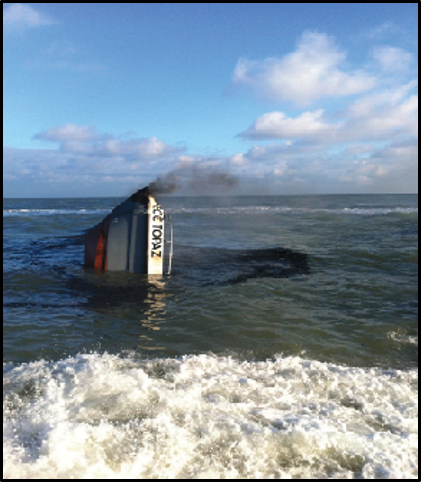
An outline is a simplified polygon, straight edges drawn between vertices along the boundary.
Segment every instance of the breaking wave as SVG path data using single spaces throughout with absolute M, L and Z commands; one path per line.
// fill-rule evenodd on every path
M 212 214 L 221 215 L 268 214 L 306 214 L 317 213 L 355 215 L 367 215 L 410 214 L 414 214 L 418 213 L 418 208 L 411 207 L 373 208 L 346 207 L 337 209 L 321 208 L 310 208 L 279 206 L 263 206 L 256 205 L 252 206 L 211 207 L 168 207 L 166 211 L 170 214 Z M 40 216 L 63 215 L 101 215 L 109 213 L 110 209 L 3 209 L 3 217 L 22 216 Z
M 3 211 L 3 217 L 22 216 L 40 216 L 63 215 L 95 215 L 103 213 L 107 213 L 110 211 L 106 209 L 7 209 Z
M 209 354 L 149 360 L 96 353 L 81 355 L 56 362 L 38 361 L 20 365 L 4 364 L 3 372 L 4 462 L 4 478 L 145 478 L 367 478 L 400 479 L 417 478 L 418 431 L 417 370 L 389 370 L 349 367 L 309 360 L 299 356 L 281 357 L 259 362 L 246 361 Z
M 288 207 L 278 206 L 245 206 L 241 207 L 202 208 L 200 207 L 193 208 L 189 207 L 173 208 L 168 209 L 169 214 L 179 214 L 186 213 L 191 214 L 195 213 L 208 214 L 233 215 L 242 214 L 240 215 L 249 214 L 308 214 L 317 213 L 355 215 L 367 215 L 371 216 L 376 215 L 399 214 L 411 214 L 418 213 L 418 208 L 399 207 L 389 208 L 350 208 L 328 209 L 316 208 L 314 209 L 308 208 Z

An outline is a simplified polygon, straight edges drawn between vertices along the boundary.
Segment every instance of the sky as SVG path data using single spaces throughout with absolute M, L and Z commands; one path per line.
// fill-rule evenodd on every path
M 418 3 L 229 3 L 225 4 L 85 3 L 3 3 L 3 197 L 73 197 L 126 196 L 160 177 L 184 180 L 197 176 L 210 183 L 199 183 L 201 192 L 194 192 L 186 181 L 178 194 L 277 194 L 418 193 Z M 235 178 L 236 183 L 217 183 L 226 178 Z

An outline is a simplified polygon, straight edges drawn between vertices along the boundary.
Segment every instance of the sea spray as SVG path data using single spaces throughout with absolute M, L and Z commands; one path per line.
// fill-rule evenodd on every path
M 240 361 L 232 357 L 200 355 L 150 360 L 120 357 L 104 353 L 81 355 L 55 362 L 41 361 L 18 365 L 7 364 L 4 368 L 4 478 L 314 478 L 383 478 L 404 479 L 417 477 L 417 370 L 389 370 L 348 367 L 311 360 L 297 356 L 276 358 L 259 362 Z

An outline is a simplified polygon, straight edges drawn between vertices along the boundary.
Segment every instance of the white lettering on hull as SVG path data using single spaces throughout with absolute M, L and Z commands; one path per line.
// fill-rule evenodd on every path
M 157 274 L 162 275 L 163 271 L 163 256 L 164 234 L 164 212 L 160 205 L 157 204 L 155 199 L 151 196 L 149 198 L 149 206 L 148 213 L 149 217 L 148 222 L 149 227 L 148 230 L 148 274 Z

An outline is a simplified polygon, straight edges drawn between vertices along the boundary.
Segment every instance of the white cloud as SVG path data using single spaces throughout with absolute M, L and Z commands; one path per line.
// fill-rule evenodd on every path
M 322 108 L 315 111 L 306 111 L 295 117 L 289 117 L 283 112 L 278 111 L 267 113 L 261 116 L 244 132 L 239 135 L 249 139 L 301 139 L 321 144 L 351 142 L 397 141 L 406 138 L 418 135 L 418 96 L 410 93 L 416 85 L 415 80 L 395 89 L 390 89 L 365 95 L 357 99 L 349 106 L 333 117 L 328 118 Z
M 348 166 L 345 175 L 348 181 L 362 181 L 369 186 L 372 192 L 378 192 L 413 193 L 418 191 L 418 139 L 411 139 L 404 142 L 391 144 L 374 151 L 367 158 L 357 160 Z
M 295 118 L 287 117 L 285 113 L 281 112 L 275 112 L 267 113 L 260 117 L 241 135 L 251 139 L 292 139 L 302 137 L 310 137 L 331 135 L 332 131 L 339 128 L 341 124 L 328 124 L 323 119 L 324 109 L 320 109 L 315 111 L 307 111 Z
M 411 95 L 399 101 L 392 91 L 389 95 L 384 93 L 376 94 L 372 96 L 361 98 L 348 108 L 344 113 L 346 120 L 343 126 L 340 138 L 345 141 L 349 140 L 388 141 L 397 140 L 412 136 L 418 136 L 418 95 Z
M 153 136 L 152 138 L 140 138 L 125 140 L 113 139 L 97 145 L 93 147 L 92 154 L 105 157 L 123 157 L 127 160 L 149 160 L 159 159 L 159 158 L 181 152 L 181 150 L 167 144 Z
M 49 149 L 27 149 L 3 148 L 4 164 L 4 188 L 7 194 L 13 183 L 21 185 L 34 186 L 34 195 L 42 195 L 41 186 L 52 195 L 61 195 L 58 186 L 68 189 L 70 195 L 76 191 L 78 195 L 94 195 L 92 189 L 96 189 L 96 193 L 100 192 L 102 184 L 113 178 L 114 183 L 113 190 L 114 196 L 126 192 L 127 186 L 133 189 L 141 187 L 172 168 L 179 160 L 185 149 L 172 146 L 155 137 L 147 138 L 134 138 L 122 140 L 111 135 L 99 133 L 93 126 L 80 126 L 73 123 L 45 130 L 33 137 L 36 139 L 58 143 L 58 147 Z M 31 195 L 29 192 L 25 191 L 26 195 Z
M 373 51 L 373 55 L 374 59 L 378 62 L 381 68 L 384 72 L 391 73 L 404 73 L 408 70 L 410 66 L 413 61 L 413 55 L 400 48 L 385 46 L 381 47 L 375 47 Z
M 93 141 L 98 139 L 98 135 L 93 127 L 89 126 L 81 126 L 74 124 L 65 124 L 67 125 L 57 127 L 43 131 L 35 135 L 34 139 L 44 140 L 56 142 L 76 141 L 85 142 Z
M 259 117 L 241 136 L 253 140 L 273 140 L 265 145 L 254 145 L 246 152 L 231 157 L 231 164 L 238 172 L 253 177 L 264 177 L 272 186 L 272 192 L 296 193 L 302 192 L 349 192 L 416 192 L 418 187 L 418 95 L 414 92 L 418 83 L 414 80 L 394 88 L 378 90 L 359 96 L 347 107 L 339 112 L 328 115 L 321 109 L 304 112 L 293 117 L 278 111 L 267 113 Z M 277 144 L 276 139 L 283 139 Z
M 39 11 L 27 4 L 14 3 L 4 9 L 3 14 L 3 25 L 6 30 L 19 30 L 54 24 L 55 22 L 50 16 Z
M 269 192 L 282 194 L 313 193 L 369 192 L 376 193 L 412 193 L 418 191 L 418 140 L 414 138 L 403 142 L 396 142 L 380 148 L 372 145 L 356 145 L 355 151 L 347 146 L 337 147 L 333 150 L 328 147 L 309 143 L 305 144 L 297 141 L 289 144 L 277 144 L 273 143 L 262 146 L 252 146 L 247 152 L 239 154 L 230 159 L 241 156 L 241 164 L 230 162 L 234 173 L 252 179 L 264 179 Z
M 60 143 L 60 152 L 75 155 L 84 155 L 101 158 L 125 158 L 126 160 L 141 159 L 149 160 L 183 151 L 178 148 L 173 147 L 154 137 L 148 138 L 135 138 L 124 140 L 116 138 L 109 134 L 98 133 L 92 126 L 81 126 L 74 124 L 65 124 L 67 125 L 57 127 L 43 131 L 35 135 L 34 139 Z
M 418 83 L 415 79 L 409 82 L 391 89 L 378 90 L 369 94 L 360 96 L 350 105 L 344 115 L 355 117 L 371 116 L 373 112 L 381 106 L 396 106 L 410 96 L 412 91 L 417 87 Z
M 288 54 L 281 58 L 274 57 L 259 61 L 253 61 L 242 58 L 238 62 L 233 75 L 233 85 L 249 88 L 260 97 L 275 101 L 290 101 L 302 106 L 307 105 L 317 99 L 342 96 L 364 92 L 374 87 L 376 81 L 374 77 L 362 71 L 357 70 L 348 72 L 340 69 L 340 65 L 345 63 L 346 54 L 337 47 L 332 38 L 325 34 L 307 31 L 303 33 L 295 52 Z
M 241 166 L 245 164 L 246 164 L 246 162 L 244 158 L 244 154 L 242 153 L 238 153 L 233 156 L 229 159 L 230 164 L 237 166 Z

